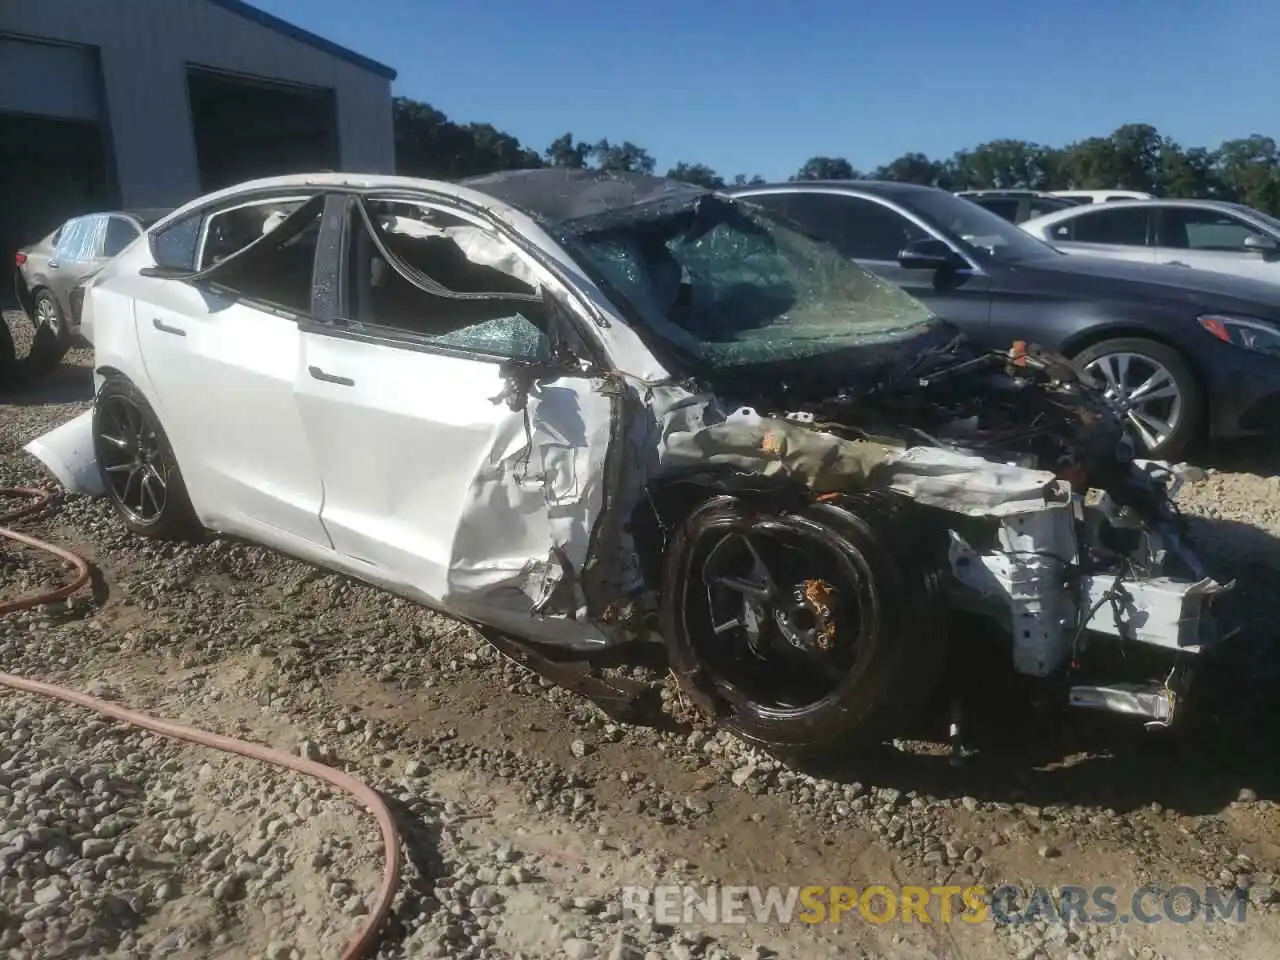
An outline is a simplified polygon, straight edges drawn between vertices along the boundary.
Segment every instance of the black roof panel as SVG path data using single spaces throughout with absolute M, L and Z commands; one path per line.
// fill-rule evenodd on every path
M 607 216 L 625 209 L 660 204 L 682 206 L 711 191 L 704 188 L 670 179 L 637 173 L 617 173 L 567 168 L 544 168 L 494 173 L 460 180 L 460 184 L 483 193 L 549 221 L 559 223 Z

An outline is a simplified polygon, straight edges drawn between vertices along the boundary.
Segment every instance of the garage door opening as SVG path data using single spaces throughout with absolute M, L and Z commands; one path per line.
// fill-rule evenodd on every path
M 70 216 L 107 208 L 110 204 L 110 183 L 103 134 L 97 123 L 0 112 L 0 258 L 0 277 L 7 276 L 6 269 L 12 269 L 15 250 L 44 236 Z M 0 289 L 0 300 L 9 291 Z
M 229 74 L 201 68 L 188 68 L 187 81 L 202 192 L 208 192 L 254 178 L 338 168 L 337 110 L 333 89 L 298 86 Z

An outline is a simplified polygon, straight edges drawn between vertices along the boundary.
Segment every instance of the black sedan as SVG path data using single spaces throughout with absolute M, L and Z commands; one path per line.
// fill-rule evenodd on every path
M 1204 271 L 1065 255 L 981 207 L 943 190 L 906 184 L 862 181 L 807 181 L 730 190 L 731 195 L 774 211 L 930 305 L 937 314 L 962 329 L 976 344 L 1000 349 L 1019 339 L 1065 354 L 1097 376 L 1125 413 L 1149 455 L 1174 459 L 1198 436 L 1242 436 L 1272 430 L 1280 418 L 1280 286 Z

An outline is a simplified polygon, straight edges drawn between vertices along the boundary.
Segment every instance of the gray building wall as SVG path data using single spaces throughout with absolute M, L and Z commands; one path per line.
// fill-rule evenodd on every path
M 199 193 L 199 178 L 192 125 L 187 101 L 186 66 L 195 65 L 276 80 L 335 89 L 341 169 L 351 172 L 394 172 L 394 145 L 390 88 L 391 80 L 204 0 L 42 0 L 38 3 L 0 2 L 0 33 L 97 47 L 103 104 L 123 207 L 167 206 L 184 201 Z M 40 113 L 40 99 L 33 94 L 28 112 Z

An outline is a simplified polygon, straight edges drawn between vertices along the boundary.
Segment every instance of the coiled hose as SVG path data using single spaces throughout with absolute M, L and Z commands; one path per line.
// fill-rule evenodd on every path
M 91 710 L 111 719 L 170 738 L 281 766 L 326 782 L 358 800 L 377 820 L 384 849 L 384 870 L 374 906 L 364 924 L 342 953 L 342 960 L 360 960 L 371 953 L 398 887 L 400 865 L 400 840 L 391 811 L 376 791 L 351 775 L 323 764 L 260 745 L 161 720 L 69 689 L 0 672 L 0 686 L 58 700 Z M 0 498 L 29 500 L 25 505 L 0 515 L 0 537 L 56 556 L 75 570 L 75 576 L 61 587 L 0 602 L 0 616 L 66 599 L 90 581 L 89 563 L 73 552 L 12 529 L 5 525 L 44 509 L 52 501 L 49 493 L 33 488 L 0 488 Z

